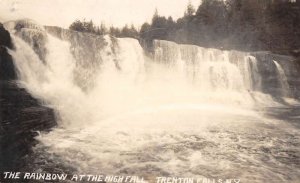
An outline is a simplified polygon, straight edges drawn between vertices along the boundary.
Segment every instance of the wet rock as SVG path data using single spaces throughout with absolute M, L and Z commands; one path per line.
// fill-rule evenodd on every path
M 5 28 L 6 28 L 12 32 L 30 45 L 42 61 L 46 61 L 45 60 L 47 54 L 47 51 L 46 46 L 47 38 L 45 30 L 43 26 L 38 24 L 32 20 L 26 19 L 22 19 L 20 20 L 12 21 L 4 23 Z
M 45 131 L 49 130 L 56 125 L 55 115 L 53 110 L 45 106 L 43 106 L 41 102 L 34 98 L 23 88 L 18 85 L 16 80 L 17 76 L 13 62 L 12 57 L 8 54 L 7 49 L 13 49 L 13 45 L 10 36 L 9 32 L 5 30 L 2 24 L 0 24 L 0 98 L 0 172 L 7 171 L 16 171 L 24 165 L 23 158 L 30 153 L 32 146 L 37 142 L 33 139 L 39 133 L 36 131 Z
M 8 53 L 7 50 L 8 48 L 12 49 L 13 47 L 13 43 L 12 45 L 11 38 L 9 32 L 5 30 L 2 24 L 0 22 L 0 80 L 16 79 L 16 75 L 13 63 L 12 58 Z

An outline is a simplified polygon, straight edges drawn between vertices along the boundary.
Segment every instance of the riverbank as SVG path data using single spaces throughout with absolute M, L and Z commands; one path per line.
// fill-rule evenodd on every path
M 34 98 L 23 88 L 17 83 L 17 76 L 11 56 L 7 53 L 7 48 L 13 49 L 13 45 L 9 34 L 0 23 L 0 71 L 1 75 L 0 80 L 0 172 L 7 171 L 15 171 L 20 169 L 24 164 L 23 158 L 31 152 L 31 148 L 36 142 L 33 138 L 38 135 L 38 131 L 47 131 L 56 125 L 56 121 L 54 112 L 50 107 L 43 106 L 42 102 Z

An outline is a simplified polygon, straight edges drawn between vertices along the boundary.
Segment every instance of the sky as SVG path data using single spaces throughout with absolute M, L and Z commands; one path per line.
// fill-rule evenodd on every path
M 150 22 L 156 8 L 161 16 L 172 16 L 175 20 L 183 15 L 189 0 L 0 0 L 0 21 L 4 22 L 10 20 L 24 18 L 29 18 L 34 20 L 43 25 L 53 25 L 67 28 L 75 19 L 84 19 L 88 20 L 92 19 L 94 23 L 98 25 L 102 22 L 108 25 L 112 25 L 120 27 L 126 24 L 133 24 L 138 27 L 142 25 L 145 21 Z M 195 7 L 198 7 L 202 0 L 190 0 Z

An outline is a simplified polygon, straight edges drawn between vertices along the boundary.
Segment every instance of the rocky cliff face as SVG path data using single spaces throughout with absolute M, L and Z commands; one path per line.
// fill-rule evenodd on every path
M 117 42 L 118 42 L 117 38 L 110 36 L 101 36 L 88 33 L 84 33 L 70 30 L 54 26 L 45 26 L 46 32 L 53 36 L 69 43 L 70 45 L 70 50 L 72 54 L 76 61 L 75 79 L 80 87 L 84 90 L 89 90 L 93 86 L 95 77 L 103 64 L 108 56 L 109 58 L 115 57 L 114 61 L 117 67 L 118 63 L 117 58 L 118 46 Z
M 13 48 L 13 44 L 12 44 L 9 32 L 5 30 L 2 24 L 0 24 L 0 72 L 0 80 L 2 81 L 16 79 L 16 74 L 14 68 L 13 62 L 11 57 L 7 52 L 7 48 L 11 49 Z
M 41 102 L 34 98 L 23 88 L 18 85 L 17 80 L 17 75 L 12 58 L 8 53 L 7 49 L 13 49 L 14 47 L 11 40 L 9 32 L 5 30 L 2 24 L 0 24 L 0 172 L 7 171 L 17 170 L 24 165 L 23 157 L 31 152 L 31 148 L 35 143 L 34 137 L 38 134 L 38 131 L 45 131 L 56 125 L 56 122 L 53 110 L 47 107 L 43 106 Z
M 116 54 L 117 46 L 117 39 L 109 36 L 100 36 L 92 34 L 73 31 L 53 26 L 43 26 L 39 25 L 33 21 L 26 19 L 21 20 L 13 21 L 5 23 L 5 27 L 15 34 L 14 35 L 20 38 L 28 44 L 29 44 L 41 61 L 45 61 L 49 50 L 46 48 L 49 37 L 55 37 L 67 43 L 70 47 L 70 51 L 72 55 L 76 61 L 76 68 L 74 73 L 75 80 L 80 87 L 85 91 L 89 90 L 92 86 L 98 71 L 99 71 L 102 64 L 104 62 L 103 59 L 107 57 L 111 57 Z
M 269 52 L 251 52 L 250 54 L 254 56 L 257 60 L 259 71 L 263 79 L 263 90 L 267 93 L 282 93 L 282 89 L 286 88 L 291 96 L 295 98 L 300 98 L 300 77 L 299 79 L 300 73 L 300 68 L 295 57 L 290 56 L 280 55 Z

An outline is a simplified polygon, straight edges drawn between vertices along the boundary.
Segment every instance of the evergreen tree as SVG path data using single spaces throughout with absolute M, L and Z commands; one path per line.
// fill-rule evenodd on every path
M 195 9 L 191 2 L 191 0 L 189 0 L 186 10 L 184 14 L 185 17 L 192 17 L 195 13 Z
M 299 50 L 300 44 L 300 0 L 206 0 L 202 0 L 202 2 L 196 11 L 191 2 L 188 2 L 184 15 L 176 21 L 171 17 L 160 16 L 156 8 L 154 12 L 151 23 L 144 23 L 141 27 L 139 31 L 132 25 L 130 26 L 126 25 L 121 29 L 111 26 L 109 32 L 103 23 L 97 28 L 92 21 L 84 21 L 76 20 L 70 25 L 70 29 L 82 32 L 88 32 L 102 35 L 108 33 L 117 37 L 130 37 L 139 39 L 143 46 L 150 48 L 153 40 L 156 39 L 169 40 L 181 43 L 193 44 L 206 47 L 210 47 L 230 49 L 247 50 L 270 50 L 275 52 L 284 53 L 293 50 Z
M 120 29 L 113 26 L 111 26 L 109 30 L 109 34 L 116 37 L 120 37 L 121 33 Z
M 104 35 L 108 33 L 108 30 L 103 22 L 101 22 L 101 24 L 99 28 L 98 29 L 98 34 L 100 35 Z

